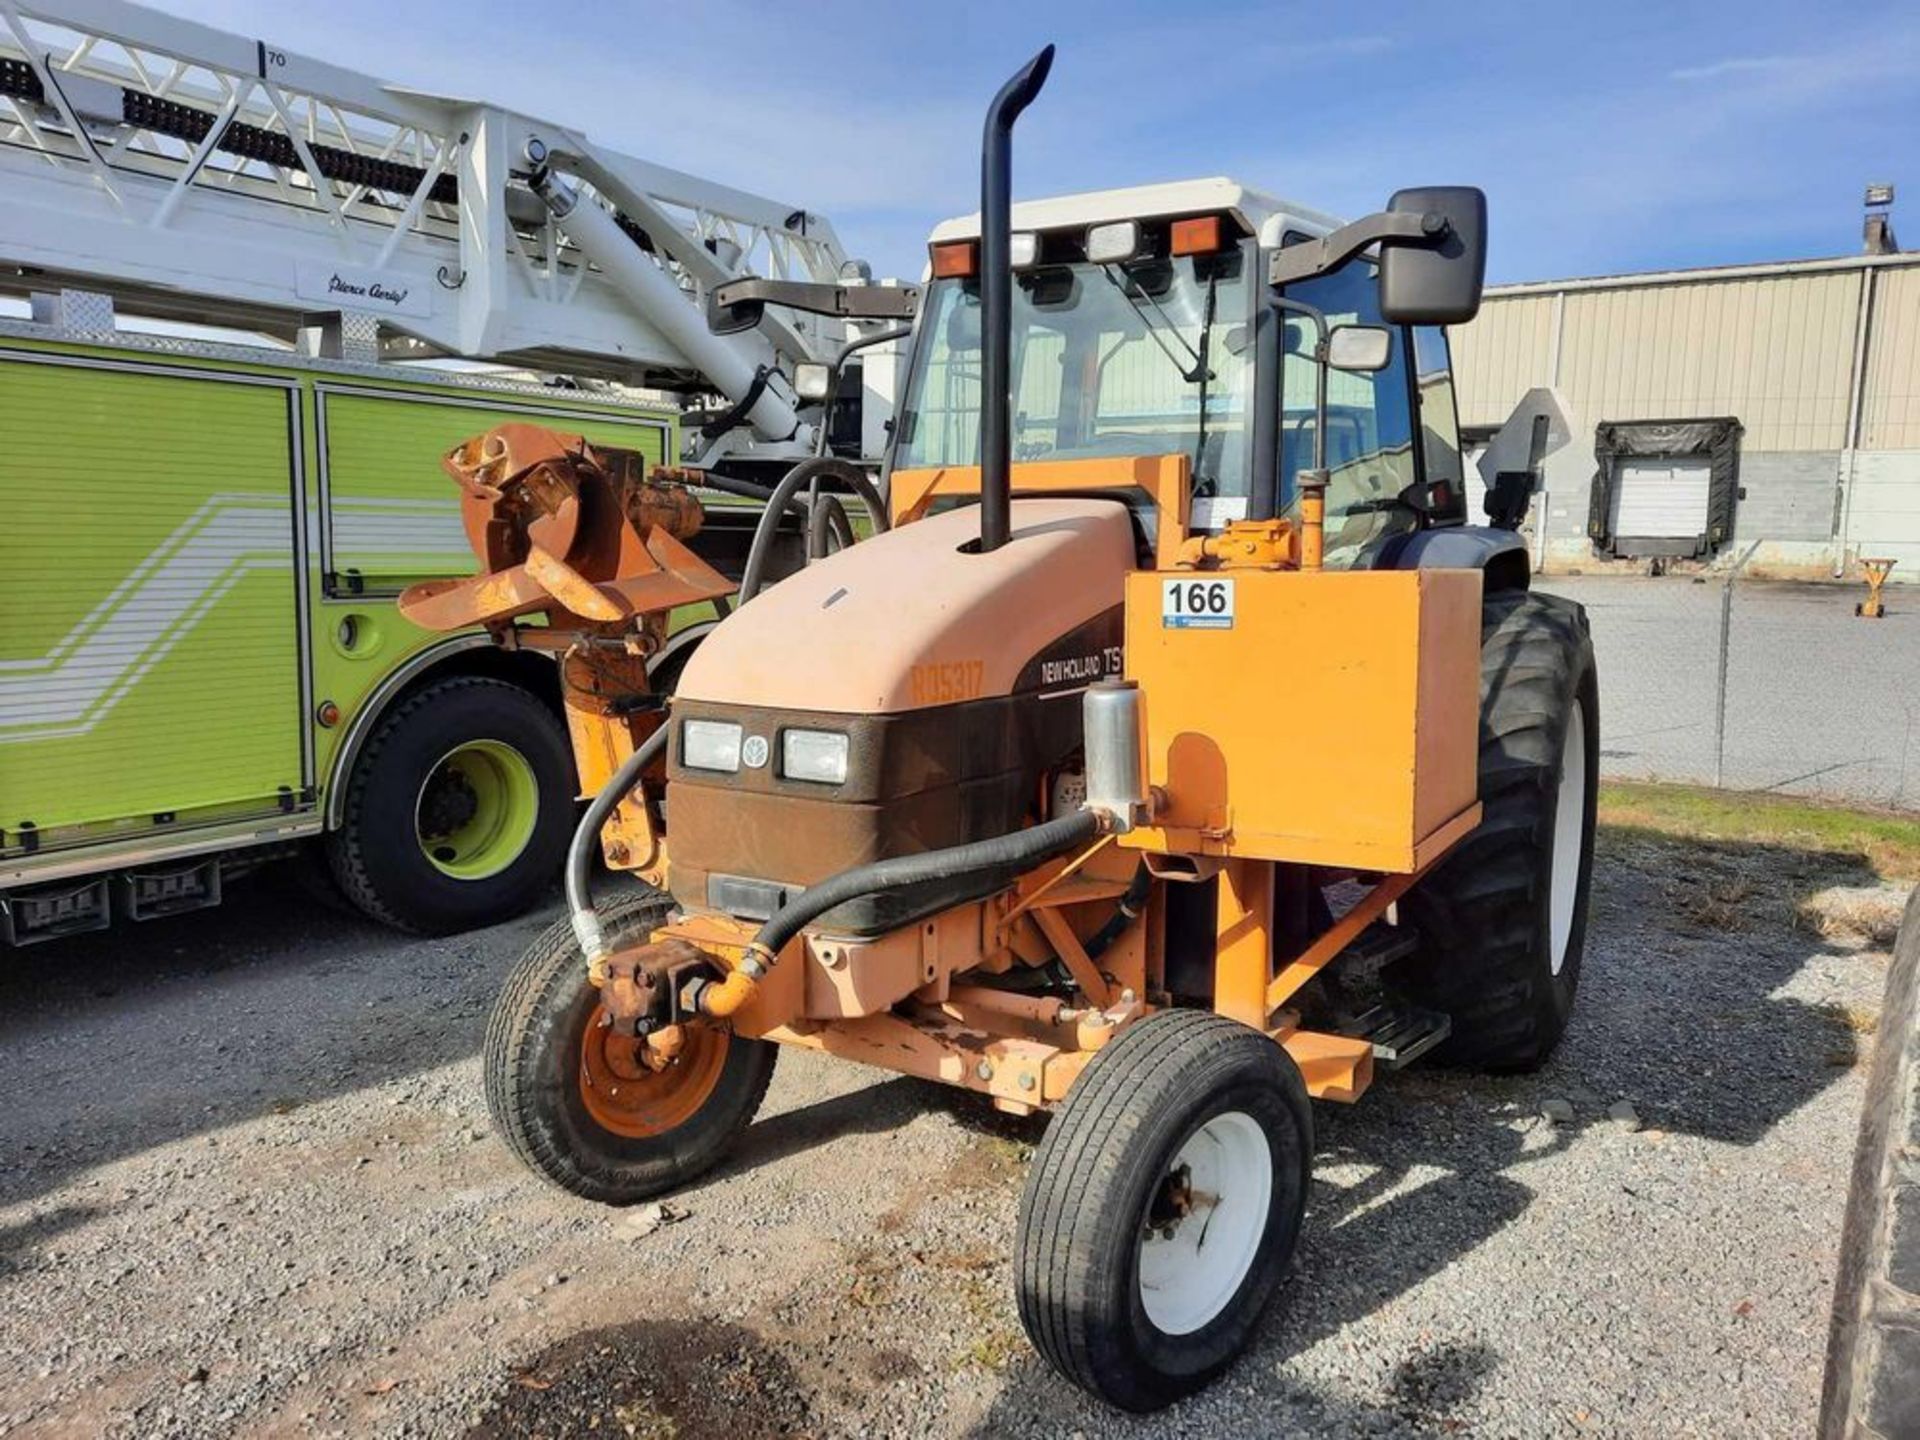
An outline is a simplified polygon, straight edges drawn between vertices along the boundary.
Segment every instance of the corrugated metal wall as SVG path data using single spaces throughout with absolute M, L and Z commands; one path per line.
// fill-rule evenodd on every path
M 1745 424 L 1744 448 L 1765 451 L 1835 450 L 1844 446 L 1861 277 L 1859 271 L 1832 271 L 1564 291 L 1558 362 L 1557 388 L 1583 422 L 1732 415 Z M 1528 387 L 1554 381 L 1554 294 L 1491 295 L 1480 318 L 1457 336 L 1465 424 L 1498 424 Z M 1898 279 L 1920 281 L 1920 272 L 1907 272 Z
M 1845 272 L 1568 294 L 1561 357 L 1561 389 L 1580 416 L 1612 420 L 1734 415 L 1745 425 L 1743 448 L 1764 451 L 1831 450 L 1843 445 L 1860 278 Z
M 1555 301 L 1551 295 L 1534 294 L 1508 297 L 1488 297 L 1473 324 L 1455 329 L 1450 334 L 1461 422 L 1465 426 L 1491 426 L 1501 424 L 1527 389 L 1546 383 L 1551 376 Z
M 1906 254 L 1528 285 L 1490 293 L 1476 322 L 1452 334 L 1464 424 L 1498 426 L 1531 387 L 1554 386 L 1573 423 L 1572 442 L 1548 460 L 1542 483 L 1553 499 L 1537 549 L 1548 568 L 1581 568 L 1609 557 L 1594 553 L 1586 538 L 1595 427 L 1604 422 L 1731 415 L 1741 422 L 1742 497 L 1736 508 L 1731 548 L 1753 558 L 1748 572 L 1803 578 L 1847 573 L 1862 554 L 1900 558 L 1895 580 L 1920 583 L 1920 255 Z M 1864 298 L 1869 332 L 1859 336 Z
M 1863 400 L 1862 447 L 1874 449 L 1920 449 L 1920 267 L 1882 270 L 1877 277 Z

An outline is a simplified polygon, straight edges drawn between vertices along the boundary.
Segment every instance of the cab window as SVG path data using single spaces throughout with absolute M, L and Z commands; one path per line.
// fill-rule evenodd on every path
M 1180 454 L 1192 461 L 1196 496 L 1238 496 L 1244 514 L 1249 468 L 1247 447 L 1253 358 L 1248 345 L 1253 242 L 1216 254 L 1100 264 L 1077 260 L 1016 272 L 1011 316 L 1012 449 L 1015 462 Z M 981 315 L 977 280 L 946 279 L 932 283 L 922 324 L 927 329 L 896 430 L 895 466 L 900 469 L 978 463 Z
M 1464 492 L 1455 391 L 1445 330 L 1438 327 L 1420 327 L 1413 330 L 1416 389 L 1426 481 L 1430 487 L 1445 485 L 1446 504 L 1438 503 L 1441 491 L 1434 489 L 1436 514 L 1464 513 Z
M 1418 478 L 1413 442 L 1412 408 L 1404 330 L 1395 328 L 1389 365 L 1374 373 L 1330 372 L 1327 379 L 1326 465 L 1330 473 L 1326 505 L 1326 563 L 1329 568 L 1351 568 L 1375 541 L 1419 525 L 1419 515 L 1407 498 Z M 1297 507 L 1295 476 L 1313 462 L 1317 330 L 1309 318 L 1283 312 L 1280 493 L 1289 515 Z M 1381 325 L 1375 262 L 1361 255 L 1324 275 L 1287 287 L 1286 295 L 1321 310 L 1330 329 L 1341 324 Z

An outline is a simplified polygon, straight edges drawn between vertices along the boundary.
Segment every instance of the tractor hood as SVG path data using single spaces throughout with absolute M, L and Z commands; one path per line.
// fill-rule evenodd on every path
M 875 536 L 779 582 L 731 615 L 694 651 L 676 689 L 678 699 L 711 704 L 863 715 L 894 714 L 1027 691 L 1076 691 L 1092 680 L 1119 672 L 1118 631 L 1125 576 L 1136 566 L 1133 526 L 1126 507 L 1112 500 L 1050 497 L 1014 500 L 1011 540 L 991 554 L 969 553 L 979 534 L 979 515 L 970 505 Z

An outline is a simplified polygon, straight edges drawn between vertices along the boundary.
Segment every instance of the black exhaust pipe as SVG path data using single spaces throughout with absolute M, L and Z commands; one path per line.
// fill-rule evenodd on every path
M 1050 71 L 1055 46 L 1048 44 L 1002 87 L 989 108 L 983 138 L 980 253 L 982 337 L 980 552 L 987 553 L 1002 546 L 1010 535 L 1011 163 L 1011 138 L 1014 122 L 1039 93 Z

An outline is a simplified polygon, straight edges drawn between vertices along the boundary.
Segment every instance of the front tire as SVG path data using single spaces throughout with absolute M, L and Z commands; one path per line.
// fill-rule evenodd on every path
M 458 677 L 423 686 L 380 719 L 347 782 L 343 825 L 327 837 L 328 860 L 337 886 L 360 910 L 380 922 L 415 933 L 449 934 L 500 922 L 527 910 L 550 888 L 559 872 L 572 829 L 575 780 L 565 728 L 547 705 L 519 686 L 483 677 Z
M 1206 1385 L 1236 1359 L 1278 1287 L 1301 1230 L 1311 1170 L 1312 1122 L 1304 1083 L 1288 1052 L 1261 1032 L 1208 1012 L 1168 1009 L 1134 1023 L 1094 1056 L 1069 1093 L 1035 1154 L 1021 1202 L 1016 1243 L 1016 1287 L 1020 1318 L 1035 1348 L 1068 1379 L 1114 1406 L 1135 1411 L 1155 1410 Z
M 1571 601 L 1527 591 L 1489 595 L 1483 609 L 1478 777 L 1482 821 L 1405 900 L 1406 911 L 1422 942 L 1419 952 L 1396 969 L 1393 978 L 1419 1004 L 1449 1014 L 1453 1029 L 1435 1057 L 1449 1063 L 1498 1071 L 1526 1071 L 1545 1063 L 1566 1029 L 1579 981 L 1587 920 L 1594 837 L 1599 739 L 1597 676 L 1584 610 Z
M 641 1201 L 688 1183 L 721 1160 L 756 1113 L 771 1079 L 778 1046 L 705 1024 L 686 1025 L 685 1049 L 669 1065 L 655 1070 L 645 1062 L 643 1042 L 622 1038 L 601 1024 L 601 1003 L 568 920 L 552 924 L 530 947 L 508 980 L 489 1021 L 482 1053 L 486 1098 L 495 1129 L 522 1164 L 573 1195 L 617 1206 Z M 666 920 L 672 900 L 657 891 L 642 888 L 599 907 L 605 933 L 615 946 L 643 938 Z

